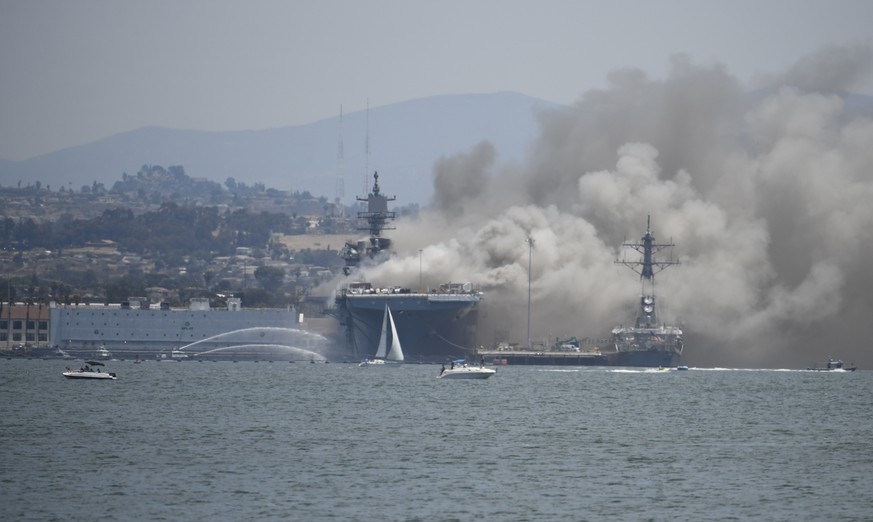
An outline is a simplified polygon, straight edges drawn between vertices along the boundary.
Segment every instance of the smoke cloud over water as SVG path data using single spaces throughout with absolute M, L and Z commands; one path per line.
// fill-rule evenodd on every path
M 685 364 L 707 366 L 804 368 L 831 355 L 873 369 L 867 330 L 873 307 L 873 279 L 866 263 L 873 255 L 873 120 L 849 113 L 839 93 L 852 92 L 852 82 L 870 72 L 873 54 L 869 46 L 831 48 L 801 60 L 768 88 L 751 93 L 721 66 L 698 66 L 685 56 L 674 57 L 668 77 L 657 81 L 634 69 L 611 74 L 608 89 L 586 92 L 571 109 L 539 114 L 541 133 L 524 165 L 501 166 L 492 145 L 483 143 L 463 154 L 442 159 L 434 167 L 434 199 L 430 208 L 414 219 L 405 220 L 392 232 L 396 253 L 387 263 L 366 269 L 366 278 L 376 283 L 433 286 L 446 281 L 475 283 L 484 293 L 480 314 L 479 343 L 488 347 L 504 332 L 514 342 L 526 343 L 528 267 L 531 263 L 531 337 L 542 342 L 571 336 L 605 338 L 614 325 L 632 322 L 640 289 L 639 276 L 614 261 L 624 255 L 620 244 L 641 238 L 649 215 L 658 242 L 675 242 L 674 259 L 682 263 L 656 276 L 661 320 L 682 324 L 686 333 Z

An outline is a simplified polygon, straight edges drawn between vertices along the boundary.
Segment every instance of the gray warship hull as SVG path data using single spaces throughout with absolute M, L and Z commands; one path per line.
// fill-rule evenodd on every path
M 480 298 L 477 294 L 448 294 L 426 293 L 392 294 L 354 294 L 346 293 L 337 297 L 337 306 L 341 323 L 346 330 L 346 341 L 355 358 L 361 359 L 373 357 L 378 345 L 386 306 L 390 307 L 407 362 L 442 362 L 452 358 L 462 358 L 474 356 L 476 352 L 476 327 L 478 315 L 478 305 Z
M 677 367 L 680 359 L 680 353 L 673 351 L 651 350 L 642 350 L 640 351 L 628 351 L 616 352 L 607 354 L 608 361 L 610 366 L 629 367 Z

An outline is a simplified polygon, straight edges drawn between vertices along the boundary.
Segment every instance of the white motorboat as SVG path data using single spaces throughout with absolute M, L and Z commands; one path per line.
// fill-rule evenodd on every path
M 86 365 L 78 370 L 74 370 L 68 367 L 66 369 L 63 373 L 64 377 L 71 379 L 92 379 L 113 380 L 117 380 L 117 375 L 113 372 L 104 372 L 99 368 L 95 368 L 86 363 Z M 102 363 L 95 363 L 94 366 L 102 366 Z
M 358 366 L 383 365 L 387 363 L 402 363 L 404 360 L 404 356 L 392 314 L 389 307 L 386 305 L 381 334 L 379 344 L 374 358 L 362 361 Z M 389 333 L 391 338 L 390 351 L 388 348 L 388 337 Z
M 105 345 L 101 345 L 95 352 L 95 358 L 102 360 L 110 360 L 112 356 L 110 352 L 106 349 Z
M 482 365 L 476 366 L 472 366 L 462 362 L 453 362 L 448 369 L 444 365 L 436 378 L 443 379 L 486 379 L 497 373 L 496 370 L 487 368 Z

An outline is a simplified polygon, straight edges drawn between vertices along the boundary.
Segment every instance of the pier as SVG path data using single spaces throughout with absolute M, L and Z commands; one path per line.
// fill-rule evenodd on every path
M 478 355 L 483 358 L 487 364 L 492 364 L 496 366 L 505 365 L 543 365 L 566 366 L 606 366 L 610 365 L 607 355 L 597 352 L 546 352 L 524 351 L 479 351 Z

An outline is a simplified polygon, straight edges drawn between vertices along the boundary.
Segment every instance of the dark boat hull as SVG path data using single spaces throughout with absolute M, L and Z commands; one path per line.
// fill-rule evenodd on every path
M 635 351 L 625 351 L 609 353 L 609 366 L 644 367 L 677 367 L 680 359 L 680 354 L 676 352 L 659 350 L 639 350 Z
M 538 365 L 561 366 L 605 366 L 628 367 L 677 367 L 681 355 L 674 352 L 659 351 L 644 351 L 622 352 L 591 353 L 541 352 L 479 352 L 487 361 L 497 365 Z

